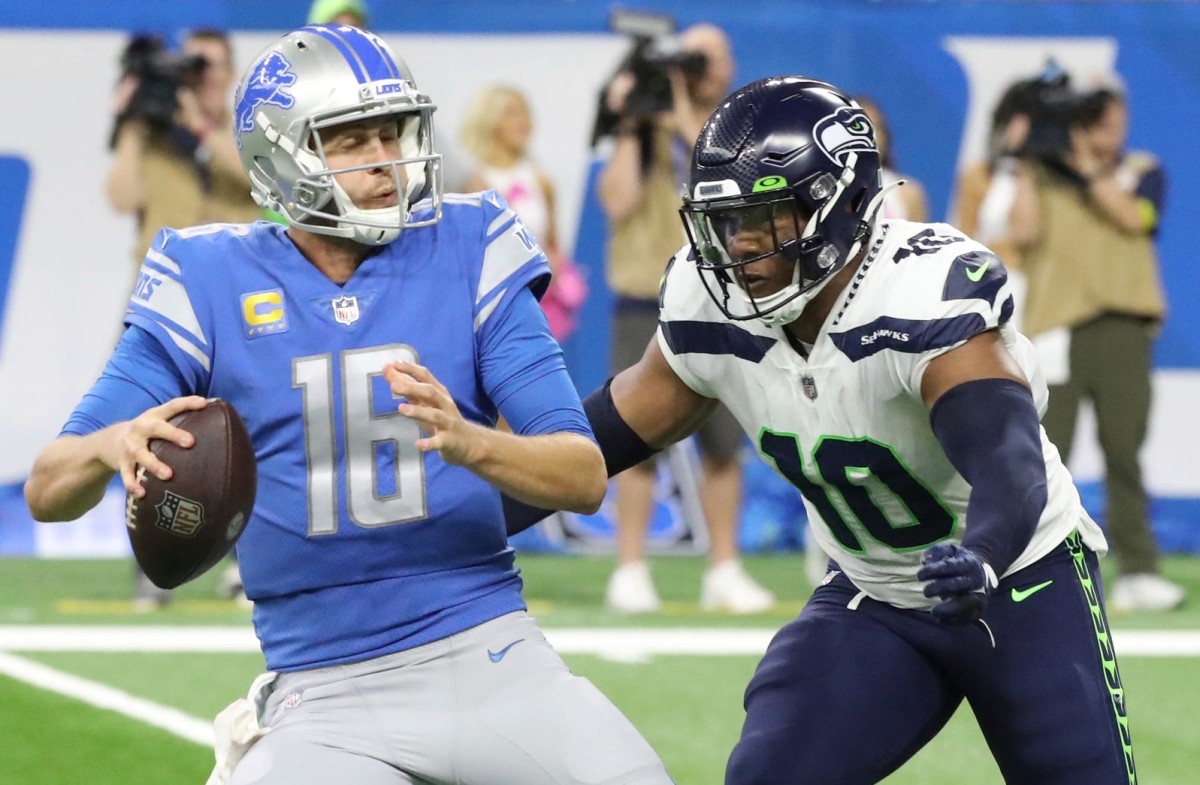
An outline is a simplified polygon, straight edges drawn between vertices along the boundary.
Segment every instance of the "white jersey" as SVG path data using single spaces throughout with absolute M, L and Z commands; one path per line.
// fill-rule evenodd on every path
M 866 595 L 903 608 L 929 608 L 939 600 L 925 598 L 916 575 L 923 550 L 939 541 L 960 542 L 969 522 L 965 520 L 970 486 L 954 468 L 933 433 L 920 390 L 923 373 L 932 360 L 985 330 L 996 329 L 1030 382 L 1040 415 L 1049 396 L 1029 342 L 1010 325 L 1013 302 L 1006 273 L 995 254 L 949 225 L 882 220 L 871 237 L 868 255 L 832 310 L 806 359 L 789 345 L 782 329 L 756 320 L 731 322 L 709 297 L 686 245 L 675 257 L 664 281 L 658 342 L 673 370 L 696 393 L 720 400 L 733 412 L 765 461 L 801 490 L 815 538 Z M 1088 547 L 1103 553 L 1107 548 L 1102 532 L 1085 512 L 1071 477 L 1042 430 L 1042 446 L 1048 482 L 1048 501 L 1030 544 L 1007 570 L 1014 573 L 1043 557 L 1077 529 Z

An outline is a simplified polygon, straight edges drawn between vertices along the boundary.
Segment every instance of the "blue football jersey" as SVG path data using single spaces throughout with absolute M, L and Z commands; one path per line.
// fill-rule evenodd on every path
M 416 450 L 418 423 L 402 415 L 381 371 L 390 361 L 409 360 L 426 366 L 450 391 L 467 420 L 496 423 L 495 385 L 481 369 L 497 366 L 487 331 L 506 318 L 517 295 L 544 287 L 549 270 L 542 250 L 499 196 L 490 193 L 447 196 L 439 224 L 409 231 L 364 262 L 344 285 L 335 284 L 301 255 L 280 225 L 265 222 L 162 231 L 145 259 L 125 321 L 153 335 L 166 351 L 189 391 L 227 400 L 243 415 L 258 459 L 258 494 L 253 516 L 236 549 L 247 594 L 255 602 L 254 621 L 270 669 L 291 670 L 357 660 L 422 645 L 524 607 L 511 549 L 507 546 L 498 491 L 470 471 Z

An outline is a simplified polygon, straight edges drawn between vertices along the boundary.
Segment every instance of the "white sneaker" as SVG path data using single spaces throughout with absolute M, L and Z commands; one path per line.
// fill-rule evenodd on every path
M 1113 610 L 1121 612 L 1144 611 L 1164 611 L 1176 609 L 1184 601 L 1185 593 L 1183 588 L 1158 575 L 1149 573 L 1137 573 L 1117 577 L 1108 604 Z
M 609 578 L 606 591 L 606 608 L 619 613 L 628 614 L 650 613 L 658 611 L 661 607 L 661 601 L 654 586 L 647 563 L 642 561 L 619 565 Z
M 172 601 L 173 597 L 171 590 L 159 588 L 142 571 L 136 570 L 132 603 L 135 613 L 147 613 L 161 609 Z
M 776 599 L 774 595 L 755 581 L 745 570 L 741 562 L 736 559 L 730 559 L 708 569 L 702 579 L 700 602 L 701 608 L 708 611 L 722 610 L 737 614 L 747 614 L 760 613 L 770 609 L 775 603 Z

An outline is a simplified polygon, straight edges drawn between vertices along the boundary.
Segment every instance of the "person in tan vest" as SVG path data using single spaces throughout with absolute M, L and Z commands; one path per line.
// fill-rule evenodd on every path
M 666 264 L 686 239 L 678 212 L 690 154 L 706 118 L 727 95 L 735 66 L 726 33 L 711 24 L 698 24 L 679 34 L 680 52 L 702 55 L 690 69 L 685 64 L 668 68 L 671 92 L 660 102 L 647 84 L 639 84 L 632 68 L 621 69 L 605 90 L 603 107 L 615 118 L 613 150 L 599 177 L 598 196 L 609 222 L 606 276 L 614 297 L 612 360 L 614 373 L 635 364 L 657 327 L 659 286 Z M 742 478 L 738 452 L 742 442 L 741 428 L 722 406 L 698 434 L 702 471 L 699 495 L 710 538 L 709 565 L 701 585 L 701 607 L 744 614 L 763 611 L 774 605 L 774 596 L 754 581 L 738 560 L 737 524 L 742 492 Z M 654 612 L 661 606 L 645 560 L 645 537 L 653 507 L 654 461 L 648 461 L 618 476 L 616 483 L 616 509 L 618 565 L 607 586 L 606 603 L 610 609 L 624 613 Z
M 253 222 L 264 215 L 251 197 L 249 181 L 243 171 L 234 139 L 231 114 L 231 92 L 234 80 L 231 45 L 225 33 L 212 29 L 193 30 L 182 45 L 182 54 L 193 59 L 170 95 L 171 81 L 146 73 L 145 66 L 133 67 L 135 62 L 146 63 L 154 50 L 144 49 L 140 58 L 134 52 L 137 38 L 125 52 L 126 73 L 117 87 L 115 102 L 116 126 L 112 144 L 113 153 L 106 183 L 106 196 L 114 211 L 134 214 L 138 220 L 131 281 L 157 232 L 164 227 L 181 228 L 199 224 Z M 157 588 L 140 572 L 135 575 L 134 603 L 138 610 L 150 610 L 168 603 L 171 592 Z M 240 595 L 241 583 L 234 564 L 222 576 L 223 594 Z M 140 45 L 150 47 L 150 39 L 142 38 Z
M 192 32 L 181 47 L 184 54 L 202 57 L 204 62 L 197 75 L 185 78 L 177 88 L 174 116 L 167 120 L 144 106 L 143 80 L 130 73 L 118 85 L 115 102 L 118 124 L 106 186 L 108 201 L 115 211 L 137 215 L 138 234 L 133 255 L 139 264 L 156 232 L 166 226 L 179 227 L 218 222 L 240 223 L 256 220 L 262 213 L 251 197 L 249 183 L 242 171 L 234 139 L 230 111 L 233 80 L 232 52 L 227 36 L 219 30 L 203 29 Z
M 1119 571 L 1110 595 L 1110 607 L 1116 611 L 1167 610 L 1181 605 L 1185 591 L 1160 575 L 1158 549 L 1149 525 L 1147 497 L 1138 456 L 1147 432 L 1151 398 L 1151 345 L 1166 312 L 1154 242 L 1165 193 L 1165 174 L 1151 153 L 1125 150 L 1129 115 L 1123 94 L 1105 88 L 1092 93 L 1070 133 L 1070 147 L 1061 160 L 1026 161 L 1035 187 L 1017 190 L 1012 212 L 1013 235 L 1025 241 L 1019 246 L 1028 283 L 1023 329 L 1039 346 L 1050 387 L 1049 406 L 1042 423 L 1066 463 L 1069 458 L 1079 404 L 1087 398 L 1095 408 L 1106 468 L 1107 524 Z
M 1030 122 L 1025 99 L 1027 80 L 1012 84 L 997 102 L 992 112 L 985 156 L 967 165 L 958 175 L 954 204 L 951 209 L 952 223 L 969 236 L 979 239 L 999 256 L 1008 270 L 1019 297 L 1015 319 L 1019 320 L 1024 304 L 1025 285 L 1019 248 L 1022 243 L 1027 243 L 1033 238 L 1013 236 L 1013 230 L 1032 226 L 1034 221 L 1011 214 L 1013 209 L 1032 210 L 1036 205 L 1036 199 L 1028 198 L 1018 200 L 1014 197 L 1018 189 L 1033 189 L 1032 167 L 1023 166 L 1021 151 L 1029 132 Z

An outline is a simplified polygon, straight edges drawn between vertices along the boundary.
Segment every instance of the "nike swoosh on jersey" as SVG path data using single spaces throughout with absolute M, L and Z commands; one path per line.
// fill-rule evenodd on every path
M 1052 584 L 1054 580 L 1051 580 L 1038 584 L 1023 590 L 1015 588 L 1012 589 L 1011 594 L 1012 600 L 1017 603 L 1022 602 L 1038 592 Z
M 965 273 L 970 282 L 979 282 L 990 266 L 991 262 L 990 258 L 985 261 L 974 268 L 967 267 Z
M 488 650 L 488 654 L 489 658 L 492 663 L 498 663 L 505 657 L 509 650 L 525 639 L 518 639 L 508 644 L 499 650 L 495 652 Z

